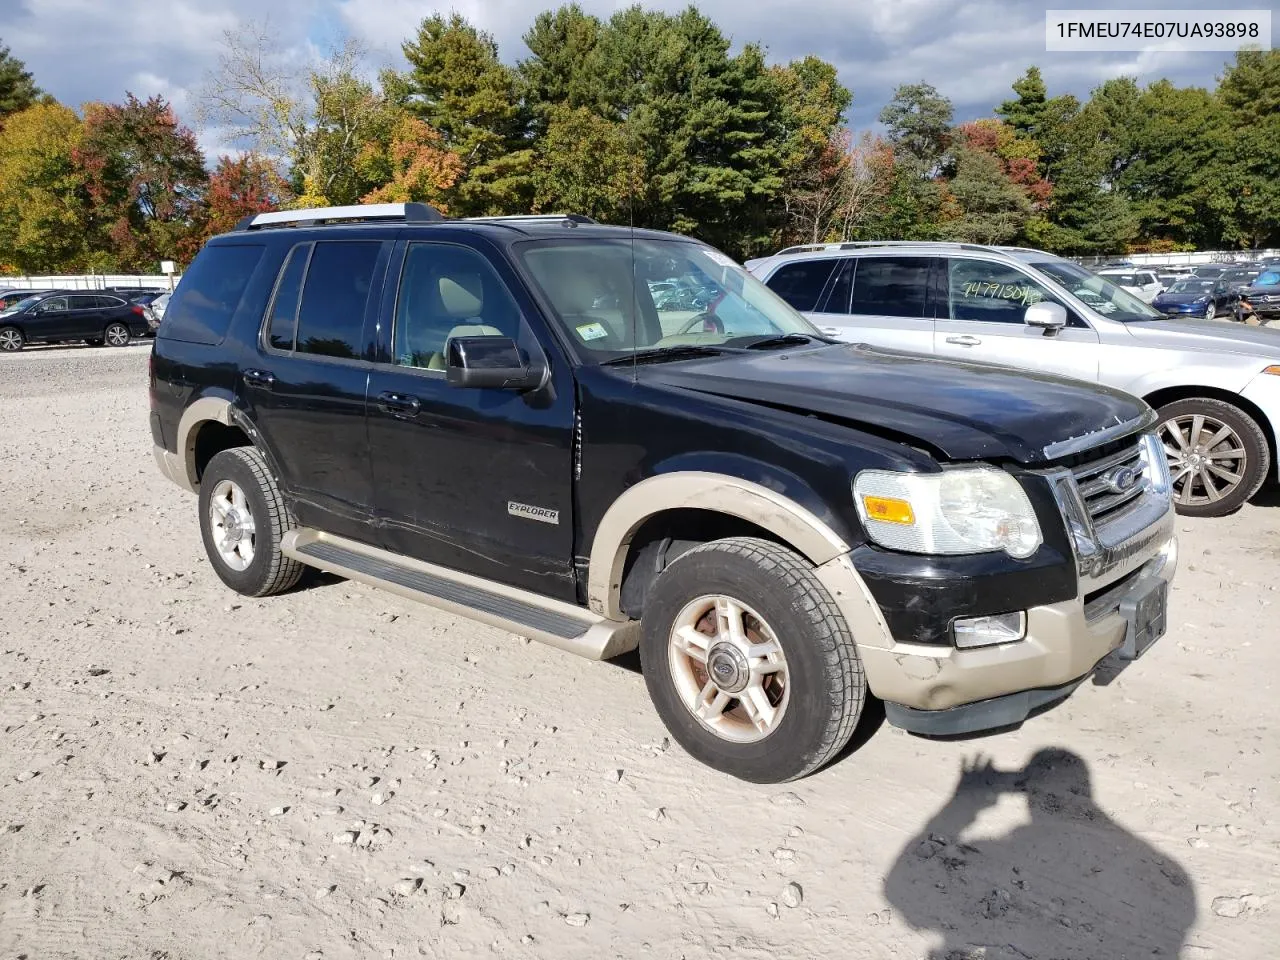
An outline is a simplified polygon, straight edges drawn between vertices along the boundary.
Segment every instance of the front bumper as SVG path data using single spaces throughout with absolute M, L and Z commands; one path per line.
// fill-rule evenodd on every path
M 1019 723 L 1034 711 L 1062 700 L 1108 656 L 1125 644 L 1128 623 L 1121 610 L 1124 601 L 1146 590 L 1153 578 L 1170 582 L 1177 567 L 1177 541 L 1170 536 L 1155 556 L 1095 594 L 1028 609 L 1026 638 L 1017 642 L 973 649 L 895 643 L 882 647 L 858 644 L 871 691 L 886 702 L 887 718 L 896 725 L 921 733 L 969 733 Z

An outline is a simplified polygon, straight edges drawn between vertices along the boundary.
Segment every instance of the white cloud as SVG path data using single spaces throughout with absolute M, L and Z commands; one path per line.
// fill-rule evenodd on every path
M 1104 79 L 1124 74 L 1211 86 L 1227 55 L 1045 53 L 1043 12 L 1058 0 L 793 0 L 784 5 L 760 0 L 704 0 L 698 5 L 735 43 L 762 42 L 772 60 L 782 62 L 811 53 L 833 62 L 855 97 L 851 120 L 858 129 L 871 126 L 896 84 L 926 80 L 955 102 L 957 120 L 988 114 L 995 104 L 1011 95 L 1010 85 L 1031 63 L 1041 65 L 1051 94 L 1071 92 L 1083 98 Z M 427 15 L 456 10 L 496 37 L 504 60 L 512 63 L 528 54 L 521 40 L 539 10 L 558 6 L 558 0 L 443 0 L 145 0 L 17 0 L 0 0 L 3 39 L 35 74 L 38 83 L 73 106 L 91 99 L 119 100 L 128 89 L 140 95 L 162 94 L 190 123 L 203 77 L 217 64 L 220 34 L 247 20 L 268 17 L 283 49 L 304 61 L 348 32 L 366 42 L 377 65 L 402 65 L 400 45 Z M 579 0 L 585 10 L 605 18 L 630 4 L 630 0 Z M 1126 0 L 1129 6 L 1191 6 L 1196 0 Z M 648 0 L 646 6 L 671 12 L 682 10 L 689 0 Z M 225 142 L 228 138 L 205 131 L 204 142 Z

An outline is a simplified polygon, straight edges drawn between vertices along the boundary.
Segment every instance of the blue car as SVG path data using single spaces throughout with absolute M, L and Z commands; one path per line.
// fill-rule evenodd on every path
M 1154 308 L 1171 317 L 1184 316 L 1212 319 L 1219 314 L 1227 312 L 1232 308 L 1237 297 L 1229 283 L 1221 278 L 1203 278 L 1192 276 L 1177 281 L 1156 296 L 1151 303 Z

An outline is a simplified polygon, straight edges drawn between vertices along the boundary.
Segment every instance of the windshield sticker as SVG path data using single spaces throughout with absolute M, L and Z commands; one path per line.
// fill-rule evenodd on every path
M 1043 294 L 1030 285 L 1006 284 L 991 282 L 974 281 L 966 283 L 963 288 L 964 296 L 969 297 L 1001 299 L 1019 302 L 1024 306 L 1028 306 L 1041 302 L 1044 298 Z
M 588 342 L 608 337 L 608 330 L 600 323 L 594 322 L 578 326 L 577 325 L 576 330 L 579 335 L 584 341 Z

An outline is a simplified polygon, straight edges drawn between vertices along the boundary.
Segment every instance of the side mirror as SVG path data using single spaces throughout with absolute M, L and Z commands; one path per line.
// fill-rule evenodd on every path
M 1029 326 L 1040 328 L 1047 335 L 1055 334 L 1067 325 L 1067 316 L 1065 308 L 1059 304 L 1045 301 L 1028 306 L 1024 314 L 1024 323 Z
M 545 375 L 545 368 L 541 362 L 532 362 L 524 356 L 513 339 L 499 336 L 469 336 L 451 338 L 446 345 L 446 381 L 454 387 L 502 389 L 526 392 L 542 385 Z

